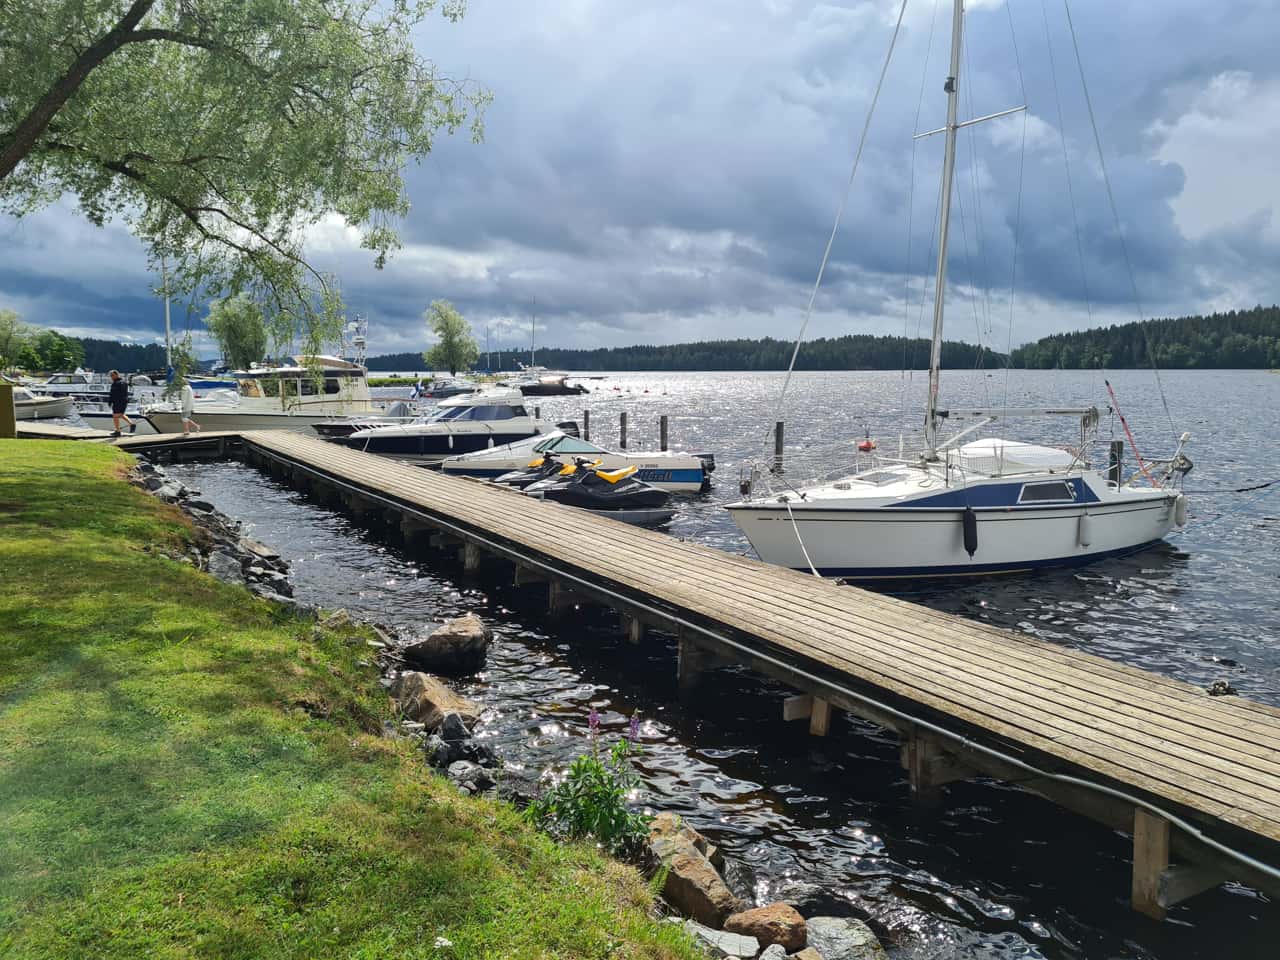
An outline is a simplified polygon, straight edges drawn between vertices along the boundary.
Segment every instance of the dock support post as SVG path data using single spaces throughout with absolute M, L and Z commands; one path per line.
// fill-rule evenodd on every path
M 479 546 L 473 543 L 465 543 L 462 547 L 460 553 L 463 566 L 464 572 L 469 574 L 477 572 L 481 565 L 483 555 Z
M 787 697 L 783 702 L 783 721 L 809 719 L 809 734 L 816 736 L 826 736 L 829 732 L 832 709 L 830 702 L 808 694 Z
M 774 440 L 774 458 L 772 472 L 776 474 L 783 473 L 784 428 L 784 421 L 779 421 L 775 423 Z
M 573 593 L 559 582 L 553 580 L 548 583 L 548 611 L 553 615 L 559 615 L 572 609 L 575 603 L 576 598 Z
M 539 575 L 524 565 L 516 562 L 513 577 L 513 585 L 518 587 L 522 585 L 545 582 L 545 578 Z
M 901 761 L 908 774 L 912 802 L 923 807 L 937 806 L 941 800 L 940 787 L 947 783 L 971 778 L 978 775 L 977 771 L 968 767 L 947 751 L 933 738 L 913 731 L 907 734 L 901 746 Z
M 625 450 L 627 446 L 627 415 L 625 411 L 620 412 L 619 427 L 619 448 Z
M 659 429 L 660 427 L 660 451 L 668 451 L 668 415 L 660 415 Z
M 1166 915 L 1166 908 L 1161 902 L 1161 878 L 1169 868 L 1170 826 L 1168 821 L 1141 808 L 1135 808 L 1133 838 L 1134 846 L 1132 888 L 1132 905 L 1135 910 L 1156 920 L 1163 920 Z
M 635 645 L 641 645 L 644 639 L 646 631 L 644 623 L 638 618 L 622 612 L 620 618 L 622 631 L 628 643 Z
M 694 692 L 700 684 L 702 675 L 715 664 L 716 659 L 711 652 L 694 644 L 682 630 L 678 637 L 678 690 L 682 698 Z
M 590 411 L 584 409 L 582 416 L 582 439 L 586 441 L 590 441 Z

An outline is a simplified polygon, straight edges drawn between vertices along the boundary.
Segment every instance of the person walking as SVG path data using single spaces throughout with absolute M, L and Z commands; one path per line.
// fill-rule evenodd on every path
M 136 432 L 136 422 L 127 416 L 126 411 L 128 403 L 128 385 L 117 370 L 112 369 L 109 374 L 111 381 L 108 397 L 112 412 L 113 430 L 111 436 L 118 437 L 122 435 L 121 426 L 122 421 L 129 423 L 130 433 Z
M 181 403 L 183 435 L 188 436 L 193 428 L 198 433 L 202 428 L 192 419 L 194 408 L 194 393 L 189 382 L 184 382 L 181 391 Z

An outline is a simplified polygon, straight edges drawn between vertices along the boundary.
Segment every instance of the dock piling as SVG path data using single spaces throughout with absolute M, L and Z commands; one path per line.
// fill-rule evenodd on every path
M 627 413 L 623 410 L 620 414 L 619 425 L 619 443 L 620 449 L 626 450 L 627 446 Z
M 584 408 L 582 416 L 582 439 L 588 441 L 590 440 L 590 411 Z
M 664 414 L 659 417 L 660 443 L 660 451 L 668 451 L 668 415 Z
M 772 473 L 779 474 L 783 473 L 784 427 L 784 421 L 779 421 L 775 423 L 774 438 L 774 460 L 772 469 Z

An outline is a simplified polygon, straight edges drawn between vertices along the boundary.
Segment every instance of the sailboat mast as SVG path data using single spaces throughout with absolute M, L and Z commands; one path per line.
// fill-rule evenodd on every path
M 954 0 L 950 68 L 944 88 L 948 96 L 943 169 L 942 176 L 940 227 L 929 375 L 927 411 L 925 424 L 926 456 L 932 460 L 936 455 L 937 409 L 940 380 L 940 369 L 946 278 L 948 242 L 957 133 L 958 87 L 961 58 L 963 19 L 963 0 Z
M 162 255 L 161 260 L 164 303 L 165 347 L 166 363 L 166 370 L 172 368 L 172 339 L 169 289 L 167 275 L 167 259 Z

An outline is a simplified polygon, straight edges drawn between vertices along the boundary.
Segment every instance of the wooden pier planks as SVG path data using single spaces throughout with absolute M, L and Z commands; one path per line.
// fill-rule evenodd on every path
M 243 435 L 248 444 L 310 469 L 547 558 L 587 578 L 636 597 L 649 597 L 691 619 L 760 641 L 761 652 L 785 651 L 793 661 L 838 672 L 863 689 L 882 690 L 1019 746 L 1272 841 L 1280 841 L 1280 710 L 1232 698 L 1211 698 L 1199 688 L 1109 661 L 886 597 L 643 530 L 483 484 L 451 478 L 298 435 L 274 431 Z

